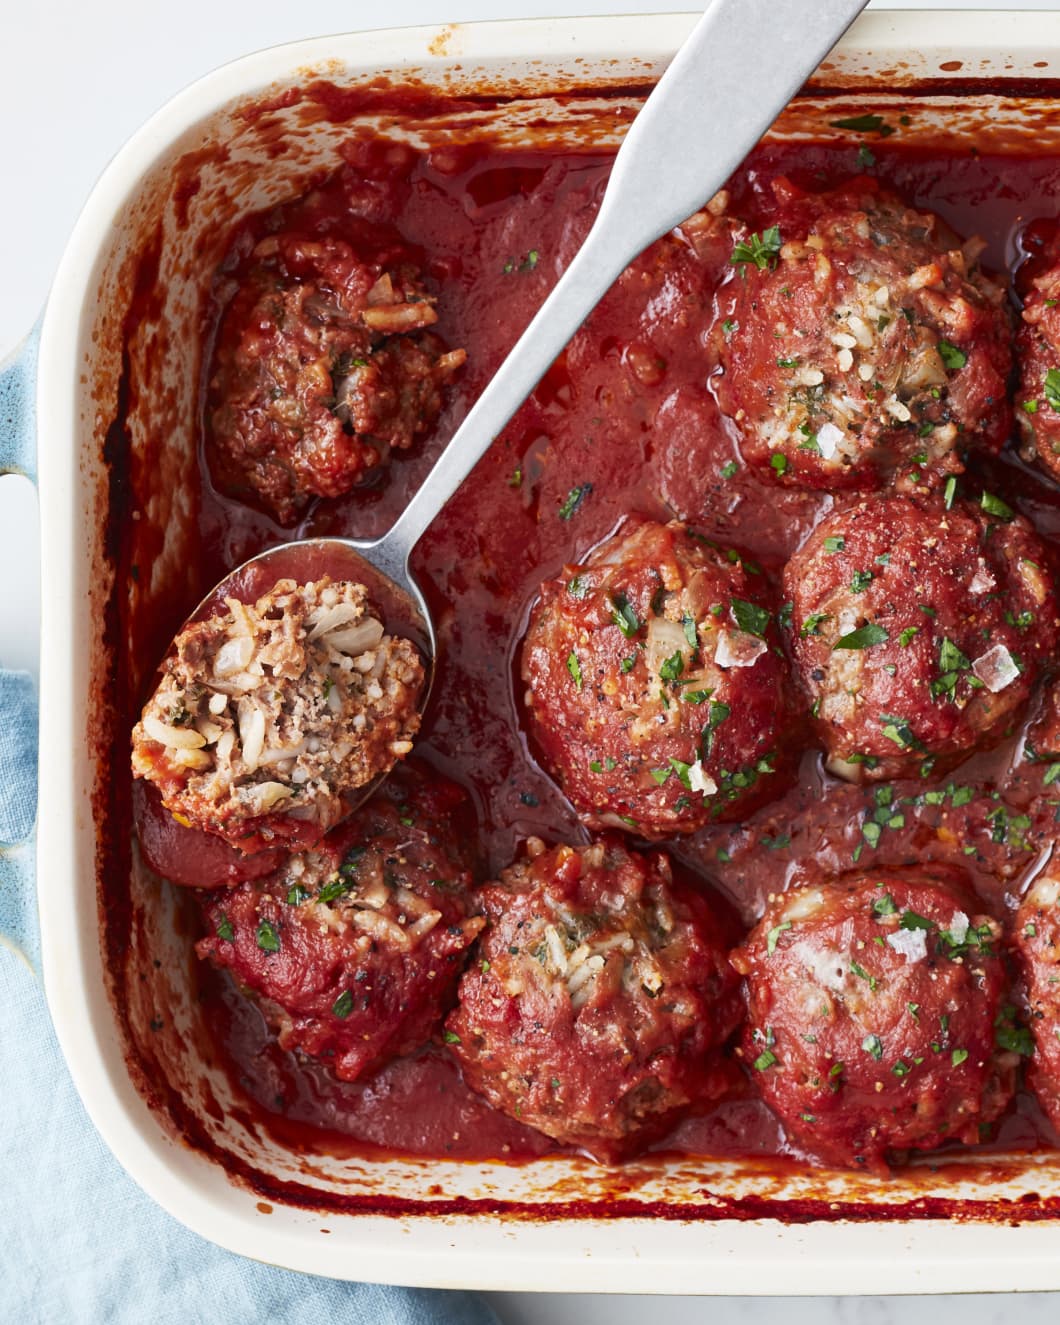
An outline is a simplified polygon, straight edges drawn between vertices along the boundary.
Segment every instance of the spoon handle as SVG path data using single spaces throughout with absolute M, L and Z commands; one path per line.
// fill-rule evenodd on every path
M 370 547 L 373 562 L 403 581 L 412 548 L 618 276 L 654 240 L 695 211 L 720 188 L 865 5 L 866 0 L 816 0 L 810 5 L 773 0 L 713 0 L 633 122 L 617 155 L 596 220 L 578 253 L 480 396 L 428 476 L 387 535 Z

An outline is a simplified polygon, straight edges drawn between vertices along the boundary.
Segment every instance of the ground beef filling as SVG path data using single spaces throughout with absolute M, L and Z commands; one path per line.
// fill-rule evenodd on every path
M 314 841 L 346 814 L 345 795 L 387 771 L 411 750 L 425 674 L 419 654 L 408 640 L 387 635 L 360 584 L 324 578 L 305 586 L 285 579 L 251 605 L 227 598 L 227 610 L 190 625 L 176 639 L 162 678 L 133 733 L 133 772 L 157 784 L 165 805 L 182 823 L 218 834 L 247 851 L 283 840 Z

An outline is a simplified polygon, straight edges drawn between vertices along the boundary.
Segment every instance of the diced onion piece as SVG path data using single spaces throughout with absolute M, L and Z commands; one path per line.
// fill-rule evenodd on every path
M 992 591 L 996 586 L 996 580 L 983 559 L 979 557 L 975 573 L 969 585 L 969 592 L 977 596 Z
M 692 791 L 707 796 L 714 795 L 718 789 L 717 782 L 704 770 L 701 760 L 697 759 L 688 769 L 689 786 Z
M 823 458 L 830 461 L 835 456 L 843 437 L 843 431 L 831 422 L 825 422 L 818 431 L 816 435 L 817 446 Z
M 225 710 L 227 706 L 228 698 L 224 693 L 216 692 L 211 695 L 208 706 L 210 713 L 215 716 L 220 716 Z
M 309 619 L 314 625 L 308 636 L 309 641 L 313 641 L 330 631 L 355 621 L 363 614 L 359 603 L 345 602 L 318 608 L 310 615 Z
M 382 639 L 384 632 L 382 624 L 374 618 L 368 618 L 344 630 L 334 630 L 324 636 L 324 642 L 338 651 L 353 656 L 376 647 Z
M 203 770 L 209 767 L 211 763 L 210 756 L 203 750 L 181 748 L 174 751 L 171 757 L 174 763 L 191 770 Z
M 250 635 L 240 635 L 225 641 L 215 656 L 213 667 L 214 674 L 219 677 L 229 677 L 245 670 L 252 658 L 254 651 L 254 641 Z
M 200 749 L 206 744 L 205 738 L 195 728 L 177 728 L 164 723 L 152 715 L 145 713 L 142 719 L 144 730 L 151 739 L 171 749 L 195 750 Z
M 967 936 L 970 925 L 969 917 L 961 911 L 957 911 L 952 914 L 949 926 L 949 936 L 956 945 L 964 942 Z
M 927 935 L 923 929 L 909 930 L 897 929 L 887 935 L 886 943 L 895 951 L 904 956 L 907 962 L 913 962 L 927 959 Z
M 998 644 L 973 660 L 971 667 L 973 673 L 991 693 L 998 693 L 1018 679 L 1020 672 L 1006 645 Z
M 781 919 L 793 922 L 811 917 L 821 911 L 825 905 L 825 898 L 822 890 L 815 888 L 800 891 L 789 895 L 789 899 L 784 906 Z
M 656 616 L 649 621 L 647 629 L 647 663 L 650 670 L 657 676 L 664 662 L 676 652 L 684 657 L 689 651 L 690 647 L 684 633 L 683 624 Z
M 1049 876 L 1045 876 L 1037 880 L 1026 896 L 1026 900 L 1038 908 L 1045 910 L 1051 910 L 1060 899 L 1060 879 Z
M 767 652 L 767 646 L 764 640 L 747 632 L 734 630 L 723 629 L 718 632 L 714 662 L 722 668 L 743 668 L 753 666 L 761 656 Z

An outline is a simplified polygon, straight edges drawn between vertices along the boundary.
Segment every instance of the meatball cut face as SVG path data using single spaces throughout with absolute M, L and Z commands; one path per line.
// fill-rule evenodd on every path
M 1017 336 L 1017 357 L 1020 379 L 1017 400 L 1016 416 L 1025 440 L 1042 465 L 1056 478 L 1060 479 L 1060 305 L 1060 226 L 1052 232 L 1042 247 L 1038 264 L 1041 269 L 1026 291 L 1021 322 Z
M 252 493 L 282 524 L 292 523 L 313 496 L 339 497 L 385 460 L 391 449 L 404 449 L 432 426 L 442 407 L 444 388 L 466 357 L 463 350 L 450 350 L 428 329 L 438 320 L 434 304 L 405 248 L 367 228 L 359 247 L 335 237 L 286 232 L 265 237 L 256 245 L 221 324 L 211 389 L 211 453 L 217 475 L 228 489 Z
M 785 592 L 792 602 L 791 631 L 796 668 L 833 773 L 851 780 L 912 776 L 951 766 L 976 748 L 998 740 L 1020 711 L 1057 640 L 1057 605 L 1045 550 L 1029 525 L 988 493 L 979 507 L 957 502 L 947 511 L 943 502 L 897 495 L 865 497 L 825 518 L 783 572 Z
M 304 846 L 318 840 L 348 812 L 346 796 L 386 772 L 412 748 L 426 672 L 412 642 L 388 635 L 362 584 L 325 578 L 302 586 L 285 579 L 251 605 L 227 598 L 227 609 L 185 627 L 162 666 L 163 677 L 132 733 L 132 772 L 156 784 L 165 806 L 183 825 L 215 833 L 247 853 L 284 843 Z
M 775 180 L 776 222 L 735 247 L 731 313 L 713 334 L 722 371 L 715 384 L 719 403 L 738 428 L 745 459 L 758 470 L 786 484 L 829 490 L 878 487 L 885 475 L 898 470 L 902 481 L 918 486 L 941 474 L 960 471 L 960 453 L 971 446 L 999 451 L 1010 429 L 1011 415 L 1006 388 L 1011 369 L 1010 324 L 1002 287 L 984 276 L 975 261 L 983 245 L 976 239 L 962 245 L 936 216 L 915 211 L 871 180 L 860 178 L 833 192 L 807 196 L 785 179 Z
M 737 982 L 725 959 L 727 919 L 715 914 L 703 893 L 675 880 L 665 854 L 638 855 L 610 836 L 584 848 L 554 847 L 530 838 L 525 855 L 479 894 L 487 922 L 474 960 L 461 980 L 458 1007 L 447 1020 L 446 1041 L 459 1060 L 468 1083 L 498 1109 L 561 1141 L 605 1159 L 620 1155 L 658 1131 L 673 1114 L 693 1102 L 716 1097 L 721 1085 L 717 1053 L 740 1021 Z
M 642 523 L 599 546 L 585 565 L 566 567 L 560 577 L 543 585 L 523 646 L 522 667 L 531 732 L 546 763 L 586 822 L 593 826 L 626 826 L 647 837 L 694 831 L 710 821 L 738 818 L 784 789 L 786 765 L 781 746 L 788 713 L 785 668 L 764 576 L 750 573 L 743 562 L 679 524 Z
M 955 871 L 921 869 L 855 874 L 791 891 L 772 900 L 763 918 L 732 957 L 733 965 L 746 977 L 749 1011 L 742 1051 L 758 1090 L 782 1122 L 790 1140 L 823 1163 L 885 1171 L 890 1152 L 933 1148 L 949 1139 L 977 1143 L 981 1127 L 998 1117 L 1012 1094 L 1017 1054 L 995 1047 L 995 1023 L 1001 1014 L 1007 984 L 1000 953 L 1001 926 L 975 903 Z
M 1053 1126 L 1060 1131 L 1060 875 L 1048 873 L 1035 880 L 1014 917 L 1013 939 L 1025 981 L 1033 1048 L 1028 1074 L 1030 1082 Z M 1017 1038 L 1014 1043 L 1025 1052 L 1032 1047 L 1028 1044 L 1021 1046 Z
M 429 1038 L 452 999 L 466 951 L 485 922 L 472 915 L 471 877 L 461 851 L 454 817 L 466 812 L 462 793 L 450 784 L 419 785 L 406 779 L 389 782 L 355 817 L 330 833 L 314 850 L 294 854 L 271 876 L 207 897 L 205 912 L 209 936 L 198 943 L 197 953 L 229 971 L 242 988 L 256 998 L 284 1048 L 325 1060 L 339 1078 L 351 1082 L 393 1057 L 413 1051 Z

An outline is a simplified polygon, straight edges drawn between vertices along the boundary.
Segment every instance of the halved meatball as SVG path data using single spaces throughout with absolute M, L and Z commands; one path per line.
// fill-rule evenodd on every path
M 1054 871 L 1048 871 L 1033 882 L 1016 913 L 1013 922 L 1013 939 L 1025 981 L 1033 1050 L 1028 1071 L 1029 1081 L 1054 1127 L 1060 1130 L 1060 879 Z M 1021 1043 L 1019 1028 L 1007 1031 L 1015 1048 L 1027 1054 L 1032 1045 Z
M 472 914 L 471 880 L 459 825 L 468 808 L 461 790 L 434 777 L 411 780 L 406 772 L 371 799 L 355 817 L 333 831 L 312 851 L 294 854 L 269 877 L 209 896 L 204 906 L 210 936 L 198 942 L 197 953 L 230 971 L 243 990 L 257 998 L 282 1047 L 326 1060 L 340 1079 L 352 1081 L 392 1058 L 420 1047 L 430 1036 L 451 1001 L 466 952 L 485 922 Z
M 553 847 L 530 838 L 524 856 L 479 893 L 487 920 L 474 961 L 460 982 L 459 1005 L 447 1020 L 446 1040 L 461 1063 L 466 1081 L 495 1107 L 554 1138 L 606 1159 L 618 1156 L 659 1131 L 680 1109 L 715 1097 L 720 1088 L 718 1052 L 740 1021 L 737 983 L 724 957 L 728 924 L 701 892 L 676 880 L 664 853 L 643 855 L 627 850 L 617 838 L 606 838 L 584 848 Z
M 960 453 L 972 445 L 999 451 L 1012 423 L 1006 387 L 1011 368 L 1010 325 L 1002 286 L 984 276 L 976 264 L 983 243 L 973 239 L 962 245 L 937 216 L 916 212 L 871 179 L 859 178 L 829 193 L 806 194 L 781 177 L 772 184 L 777 201 L 773 224 L 737 244 L 732 257 L 738 273 L 727 289 L 729 315 L 717 324 L 713 337 L 722 373 L 715 381 L 720 408 L 735 421 L 747 462 L 782 483 L 829 490 L 877 487 L 890 472 L 900 469 L 902 481 L 919 487 L 941 474 L 961 471 Z
M 1001 926 L 980 908 L 957 871 L 927 868 L 855 874 L 799 888 L 772 899 L 759 923 L 732 956 L 733 965 L 747 978 L 749 1016 L 741 1052 L 758 1088 L 795 1144 L 822 1162 L 885 1172 L 892 1152 L 930 1149 L 951 1138 L 971 1144 L 981 1139 L 981 1130 L 1000 1115 L 1012 1093 L 1017 1054 L 995 1046 L 995 1023 L 1002 1011 L 1007 982 L 1000 953 Z
M 438 321 L 433 301 L 403 246 L 366 227 L 359 248 L 341 238 L 288 231 L 268 236 L 257 244 L 221 323 L 212 382 L 210 454 L 223 487 L 251 490 L 282 524 L 293 523 L 312 496 L 339 497 L 386 459 L 390 449 L 405 449 L 434 423 L 443 405 L 443 388 L 466 357 L 463 350 L 449 351 L 437 336 L 424 330 Z
M 545 762 L 586 822 L 593 826 L 626 826 L 646 837 L 693 831 L 711 821 L 737 818 L 785 789 L 787 763 L 781 743 L 789 712 L 784 665 L 765 577 L 750 571 L 743 560 L 681 525 L 641 523 L 599 546 L 584 565 L 569 566 L 542 587 L 523 646 L 522 667 L 531 732 Z
M 185 825 L 215 833 L 247 853 L 284 842 L 308 846 L 349 812 L 344 797 L 387 771 L 412 748 L 425 676 L 422 659 L 411 641 L 387 634 L 362 585 L 324 577 L 303 586 L 285 578 L 250 605 L 228 597 L 227 609 L 190 624 L 178 636 L 162 666 L 163 676 L 133 732 L 132 772 L 158 786 L 165 807 Z
M 979 746 L 998 740 L 1020 711 L 1057 642 L 1058 610 L 1045 550 L 1029 524 L 987 493 L 978 508 L 960 501 L 947 510 L 943 502 L 896 495 L 866 497 L 826 517 L 784 569 L 784 587 L 792 602 L 791 630 L 797 670 L 832 772 L 851 780 L 877 780 L 946 769 Z
M 1016 417 L 1022 432 L 1031 449 L 1054 478 L 1060 478 L 1060 305 L 1060 228 L 1054 225 L 1038 238 L 1031 268 L 1036 273 L 1025 287 L 1022 317 L 1017 336 L 1017 357 L 1020 379 L 1016 400 Z

